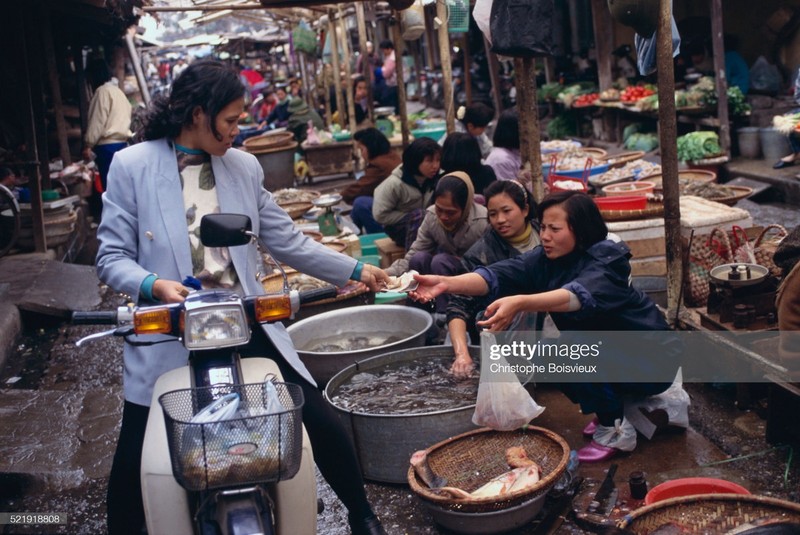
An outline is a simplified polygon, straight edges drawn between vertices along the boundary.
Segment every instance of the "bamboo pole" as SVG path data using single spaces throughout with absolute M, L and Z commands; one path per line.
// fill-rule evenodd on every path
M 140 91 L 145 106 L 149 105 L 151 99 L 148 86 L 144 74 L 142 70 L 140 58 L 136 49 L 134 41 L 134 36 L 135 30 L 132 26 L 126 33 L 125 38 L 127 48 Z
M 364 6 L 363 2 L 356 2 L 355 6 L 357 21 L 357 26 L 359 41 L 359 47 L 361 54 L 361 74 L 366 81 L 367 89 L 368 118 L 374 125 L 374 111 L 372 79 L 373 75 L 368 57 L 367 46 L 368 37 L 367 34 Z M 375 53 L 375 47 L 373 43 L 373 53 Z
M 437 1 L 436 6 L 437 16 L 440 21 L 440 25 L 438 29 L 438 35 L 440 58 L 441 64 L 445 114 L 447 133 L 451 133 L 455 131 L 455 113 L 452 82 L 452 69 L 449 34 L 446 22 L 448 17 L 447 11 L 447 7 L 443 1 Z
M 326 68 L 327 66 L 323 63 L 322 71 L 323 87 L 324 94 L 323 97 L 325 110 L 326 122 L 326 126 L 330 127 L 333 123 L 330 98 L 330 77 L 328 73 Z
M 355 133 L 356 126 L 352 71 L 349 59 L 351 55 L 349 34 L 347 30 L 344 18 L 341 9 L 341 5 L 337 5 L 340 26 L 343 39 L 343 53 L 345 58 L 346 92 L 349 130 L 351 134 Z
M 465 34 L 463 40 L 463 80 L 465 89 L 466 103 L 468 105 L 472 104 L 472 86 L 471 73 L 470 69 L 472 60 L 469 45 L 469 40 L 467 34 Z
M 331 46 L 332 62 L 334 73 L 335 96 L 337 105 L 338 117 L 338 124 L 344 129 L 344 103 L 341 92 L 341 78 L 340 73 L 339 50 L 337 35 L 334 19 L 334 10 L 328 9 L 328 29 L 331 42 Z
M 397 87 L 398 95 L 398 105 L 401 123 L 402 141 L 404 150 L 408 146 L 409 142 L 410 134 L 408 126 L 407 111 L 406 90 L 404 76 L 403 53 L 405 44 L 401 34 L 401 30 L 399 22 L 400 18 L 399 12 L 394 11 L 393 16 L 397 22 L 392 25 L 392 33 L 395 50 Z
M 661 0 L 658 27 L 656 36 L 657 54 L 660 147 L 664 194 L 666 258 L 667 266 L 667 286 L 668 310 L 677 312 L 683 272 L 678 175 L 677 146 L 676 139 L 677 135 L 676 116 L 674 96 L 674 71 L 671 32 L 671 0 Z M 674 313 L 670 313 L 667 317 L 676 317 Z
M 503 110 L 502 89 L 499 78 L 499 73 L 500 67 L 496 55 L 490 50 L 491 46 L 485 36 L 483 40 L 489 66 L 490 79 L 492 86 L 492 92 L 495 109 L 495 117 L 498 117 Z

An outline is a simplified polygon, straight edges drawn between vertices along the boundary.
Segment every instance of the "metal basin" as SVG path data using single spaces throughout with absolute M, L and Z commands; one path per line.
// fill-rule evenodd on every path
M 361 464 L 364 477 L 374 481 L 402 484 L 407 484 L 407 476 L 410 458 L 415 451 L 427 448 L 433 444 L 476 428 L 472 421 L 475 404 L 427 413 L 381 415 L 351 411 L 340 407 L 331 401 L 340 387 L 358 373 L 380 370 L 388 365 L 395 365 L 420 359 L 453 357 L 453 348 L 449 346 L 430 346 L 421 348 L 401 350 L 373 357 L 346 368 L 331 379 L 324 391 L 324 396 L 336 411 L 353 440 Z M 480 361 L 480 347 L 470 347 L 470 353 L 476 363 Z
M 436 523 L 457 533 L 483 535 L 502 533 L 516 529 L 529 524 L 542 509 L 548 493 L 543 493 L 522 503 L 505 509 L 480 513 L 454 511 L 423 500 L 423 504 L 430 513 Z
M 420 309 L 398 305 L 367 305 L 340 309 L 318 314 L 293 324 L 287 328 L 299 355 L 315 380 L 322 386 L 347 366 L 373 356 L 412 347 L 421 347 L 424 343 L 426 333 L 433 323 L 430 314 Z M 384 345 L 355 350 L 322 352 L 303 350 L 316 340 L 347 334 L 361 334 L 368 337 L 375 333 L 388 331 L 399 333 L 409 333 L 398 340 Z

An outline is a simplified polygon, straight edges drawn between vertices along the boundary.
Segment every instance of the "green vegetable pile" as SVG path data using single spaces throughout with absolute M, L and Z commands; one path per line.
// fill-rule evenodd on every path
M 537 89 L 537 97 L 540 102 L 552 101 L 556 100 L 557 96 L 564 88 L 560 83 L 556 82 L 552 82 L 543 85 Z
M 719 138 L 717 132 L 705 131 L 696 131 L 677 138 L 677 156 L 679 161 L 694 161 L 719 155 L 722 152 L 719 143 Z
M 562 113 L 557 115 L 547 124 L 546 131 L 549 140 L 564 139 L 577 135 L 576 122 L 574 115 L 571 113 Z
M 694 100 L 700 105 L 707 108 L 716 108 L 718 101 L 715 79 L 707 76 L 701 78 L 687 93 L 687 100 L 690 102 Z M 750 105 L 746 103 L 745 97 L 737 86 L 732 86 L 727 89 L 728 104 L 729 112 L 733 115 L 742 115 L 750 112 Z

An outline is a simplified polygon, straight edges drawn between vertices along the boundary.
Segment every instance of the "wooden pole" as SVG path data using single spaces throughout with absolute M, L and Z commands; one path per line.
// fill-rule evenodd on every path
M 495 109 L 495 117 L 498 117 L 503 110 L 502 89 L 499 78 L 499 73 L 500 67 L 496 55 L 490 50 L 491 46 L 484 36 L 483 40 L 488 62 L 490 79 L 492 86 L 492 92 Z
M 671 0 L 661 0 L 660 5 L 659 23 L 656 36 L 657 54 L 660 147 L 664 194 L 666 258 L 667 264 L 667 279 L 668 309 L 672 312 L 667 317 L 675 317 L 681 286 L 683 272 L 678 174 L 677 145 L 676 141 L 677 133 L 674 93 L 674 71 L 671 32 Z
M 132 26 L 126 33 L 125 38 L 127 48 L 137 81 L 144 104 L 148 106 L 151 100 L 149 90 L 141 65 L 140 58 L 135 46 L 134 37 L 135 30 Z
M 612 86 L 613 80 L 611 67 L 613 43 L 613 31 L 609 31 L 613 26 L 606 0 L 592 0 L 591 7 L 597 59 L 599 86 L 600 91 L 608 89 Z
M 368 115 L 370 122 L 374 123 L 374 105 L 372 77 L 371 67 L 368 56 L 367 47 L 367 43 L 368 39 L 367 34 L 364 6 L 363 2 L 355 2 L 358 35 L 359 39 L 359 47 L 361 55 L 361 74 L 365 79 L 367 87 L 367 93 Z M 375 46 L 373 43 L 373 53 L 375 53 Z
M 40 7 L 40 19 L 43 30 L 42 33 L 42 42 L 45 55 L 47 72 L 54 112 L 56 129 L 58 141 L 60 158 L 65 166 L 71 164 L 71 158 L 67 135 L 67 129 L 63 111 L 63 104 L 58 74 L 55 57 L 55 50 L 53 42 L 53 34 L 49 8 L 42 4 Z
M 727 91 L 728 87 L 726 76 L 724 55 L 725 57 L 722 21 L 722 0 L 711 0 L 711 12 L 712 42 L 716 86 L 718 98 L 717 111 L 717 117 L 719 121 L 719 136 L 721 149 L 725 154 L 729 154 L 731 142 L 730 137 L 730 128 Z
M 404 78 L 404 66 L 403 62 L 404 42 L 401 32 L 400 23 L 400 15 L 398 11 L 393 11 L 393 17 L 396 21 L 391 28 L 395 49 L 398 102 L 401 126 L 403 148 L 405 149 L 409 143 L 410 134 L 408 126 L 407 111 L 406 88 Z
M 468 105 L 472 104 L 472 94 L 471 73 L 470 69 L 472 60 L 470 52 L 468 34 L 464 34 L 463 41 L 463 73 L 464 71 L 463 79 L 465 90 L 466 104 Z
M 326 122 L 326 126 L 329 127 L 333 124 L 333 121 L 331 107 L 330 90 L 331 86 L 330 81 L 330 76 L 326 67 L 330 66 L 323 63 L 322 71 L 323 85 L 324 96 L 323 96 L 325 108 Z
M 438 37 L 442 76 L 445 115 L 447 132 L 448 134 L 455 131 L 455 112 L 452 82 L 452 69 L 449 34 L 446 22 L 448 18 L 447 11 L 447 7 L 443 1 L 436 1 L 437 18 L 441 21 L 438 31 Z
M 530 170 L 530 166 L 529 133 L 527 127 L 529 123 L 525 118 L 525 114 L 529 111 L 526 100 L 528 96 L 528 92 L 522 90 L 524 79 L 523 68 L 523 63 L 521 58 L 514 58 L 513 60 L 516 77 L 515 84 L 517 88 L 517 98 L 516 102 L 518 111 L 519 120 L 520 151 L 522 167 L 526 169 Z M 530 183 L 528 188 L 532 190 Z
M 536 202 L 541 201 L 544 196 L 542 169 L 538 108 L 536 92 L 535 63 L 533 58 L 515 59 L 517 69 L 519 118 L 521 139 L 526 139 L 525 152 L 522 157 L 525 169 L 530 169 L 531 179 L 530 187 Z
M 434 69 L 436 64 L 435 56 L 435 52 L 437 45 L 433 29 L 434 25 L 433 18 L 430 14 L 430 10 L 425 9 L 425 42 L 426 62 L 428 69 Z
M 338 117 L 338 124 L 344 129 L 344 103 L 341 92 L 341 83 L 338 40 L 334 18 L 334 10 L 328 9 L 328 29 L 331 42 L 331 49 L 335 91 L 335 96 L 337 105 Z
M 341 5 L 337 5 L 337 9 L 339 18 L 339 23 L 342 35 L 343 53 L 346 60 L 344 63 L 345 69 L 346 81 L 345 85 L 346 93 L 348 116 L 349 130 L 351 134 L 355 133 L 356 127 L 355 112 L 355 108 L 351 67 L 349 59 L 351 55 L 349 35 L 341 9 Z

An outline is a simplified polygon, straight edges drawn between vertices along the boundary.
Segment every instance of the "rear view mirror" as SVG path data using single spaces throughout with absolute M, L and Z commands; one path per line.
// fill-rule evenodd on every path
M 252 222 L 248 216 L 239 214 L 222 213 L 218 214 L 210 214 L 202 217 L 200 227 L 200 238 L 203 245 L 209 247 L 228 247 L 246 245 L 251 241 L 251 236 L 247 234 L 252 230 Z

